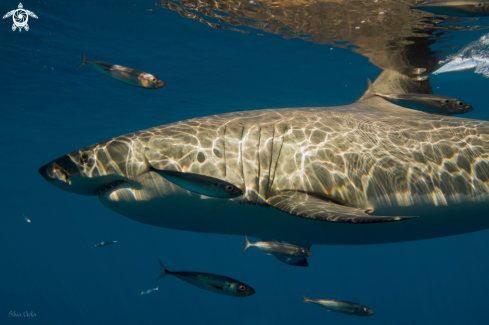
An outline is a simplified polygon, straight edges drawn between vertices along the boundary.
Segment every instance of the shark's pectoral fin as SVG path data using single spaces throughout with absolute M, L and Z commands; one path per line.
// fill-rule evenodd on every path
M 355 208 L 341 205 L 330 200 L 321 198 L 300 192 L 290 191 L 272 197 L 267 200 L 268 204 L 284 212 L 297 216 L 309 219 L 332 222 L 351 223 L 373 223 L 388 222 L 416 218 L 411 216 L 376 216 L 368 215 L 364 209 Z

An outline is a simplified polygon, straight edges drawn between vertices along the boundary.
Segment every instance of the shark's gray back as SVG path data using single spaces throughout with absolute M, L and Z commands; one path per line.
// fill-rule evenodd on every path
M 246 190 L 245 198 L 248 203 L 259 204 L 271 196 L 287 190 L 300 191 L 338 200 L 350 206 L 367 207 L 416 205 L 420 203 L 434 205 L 486 199 L 489 191 L 489 167 L 487 154 L 489 150 L 489 122 L 423 113 L 388 104 L 378 98 L 367 103 L 356 103 L 340 107 L 271 109 L 222 114 L 188 120 L 153 128 L 116 138 L 110 141 L 131 143 L 133 154 L 138 163 L 146 159 L 155 169 L 170 169 L 206 175 L 226 180 Z

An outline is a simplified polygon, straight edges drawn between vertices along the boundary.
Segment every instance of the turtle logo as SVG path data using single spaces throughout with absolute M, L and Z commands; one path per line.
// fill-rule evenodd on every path
M 38 17 L 33 12 L 23 9 L 23 7 L 22 3 L 19 3 L 18 8 L 9 12 L 3 16 L 3 19 L 7 18 L 11 16 L 13 17 L 13 21 L 14 23 L 12 26 L 12 31 L 14 31 L 18 28 L 20 33 L 22 28 L 24 28 L 27 32 L 29 29 L 29 27 L 27 23 L 28 19 L 28 16 L 30 16 L 37 19 Z

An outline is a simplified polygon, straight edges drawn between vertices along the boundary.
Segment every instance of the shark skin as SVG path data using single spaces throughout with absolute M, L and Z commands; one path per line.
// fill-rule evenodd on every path
M 126 217 L 149 225 L 195 232 L 238 235 L 266 239 L 273 238 L 305 247 L 312 245 L 345 245 L 389 243 L 433 238 L 468 233 L 489 228 L 489 137 L 489 122 L 448 116 L 434 115 L 402 108 L 378 98 L 374 98 L 339 107 L 269 109 L 221 114 L 187 120 L 160 126 L 114 138 L 73 152 L 49 163 L 39 169 L 42 176 L 54 186 L 80 195 L 97 196 L 104 206 Z M 242 190 L 244 195 L 229 199 L 213 198 L 190 192 L 168 181 L 154 170 L 169 170 L 192 173 L 216 178 L 230 183 Z M 373 216 L 388 216 L 373 223 L 327 216 L 317 218 L 317 209 L 338 208 L 339 213 L 348 208 L 353 212 L 374 210 Z M 274 203 L 285 192 L 293 199 L 285 208 Z M 405 216 L 418 216 L 409 220 L 393 221 Z

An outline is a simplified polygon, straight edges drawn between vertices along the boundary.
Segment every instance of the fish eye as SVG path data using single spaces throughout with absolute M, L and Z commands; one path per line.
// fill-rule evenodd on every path
M 460 101 L 458 101 L 457 104 L 459 106 L 463 106 L 466 104 L 464 102 Z
M 240 285 L 239 288 L 239 290 L 243 291 L 247 288 L 243 285 Z
M 449 101 L 450 100 L 446 99 L 443 101 L 445 104 L 449 103 Z
M 363 311 L 368 312 L 368 309 L 366 308 L 363 309 L 365 310 Z
M 480 1 L 477 5 L 477 7 L 481 7 L 483 5 Z
M 230 185 L 228 185 L 227 187 L 226 185 L 226 190 L 230 192 L 231 191 L 235 188 L 234 187 Z
M 152 80 L 150 81 L 156 82 L 156 78 L 154 77 L 150 79 Z

